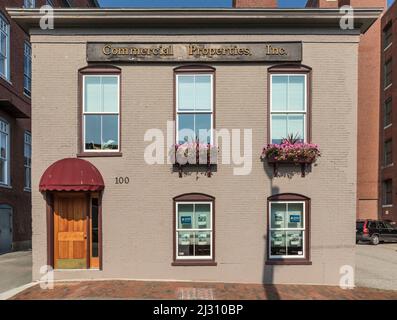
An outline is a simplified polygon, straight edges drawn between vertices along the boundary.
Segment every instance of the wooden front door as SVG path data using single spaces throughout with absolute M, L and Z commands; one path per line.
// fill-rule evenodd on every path
M 87 232 L 88 202 L 88 197 L 84 194 L 67 194 L 63 195 L 55 195 L 54 200 L 54 263 L 56 269 L 84 269 L 88 267 L 87 256 L 88 256 L 87 249 Z

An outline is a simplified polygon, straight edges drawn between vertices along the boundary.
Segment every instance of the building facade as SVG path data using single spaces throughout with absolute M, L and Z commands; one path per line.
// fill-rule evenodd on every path
M 392 111 L 396 108 L 397 99 L 396 95 L 397 91 L 395 83 L 397 83 L 396 58 L 395 60 L 396 53 L 397 33 L 396 29 L 397 7 L 395 1 L 382 18 L 382 33 L 381 68 L 382 72 L 380 89 L 381 93 L 380 98 L 380 129 L 379 133 L 381 144 L 379 159 L 380 159 L 380 174 L 381 178 L 380 185 L 380 196 L 381 200 L 380 209 L 382 219 L 389 220 L 397 222 L 397 211 L 394 209 L 397 204 L 396 187 L 397 171 L 394 164 L 395 160 L 393 153 L 396 148 L 396 138 L 395 128 L 392 124 L 396 122 L 396 112 Z
M 31 112 L 31 47 L 28 34 L 19 27 L 15 22 L 11 20 L 5 7 L 14 7 L 37 8 L 47 4 L 57 7 L 81 6 L 88 7 L 96 6 L 96 2 L 86 0 L 73 3 L 69 1 L 21 0 L 9 0 L 0 2 L 0 35 L 1 39 L 0 58 L 0 123 L 1 133 L 0 146 L 1 150 L 0 167 L 0 253 L 31 247 L 31 140 L 31 126 L 30 122 Z
M 32 184 L 33 218 L 33 279 L 40 279 L 40 267 L 47 265 L 55 267 L 55 279 L 99 279 L 110 278 L 268 283 L 296 283 L 339 284 L 341 267 L 354 265 L 357 170 L 357 117 L 358 57 L 360 34 L 368 29 L 382 11 L 373 9 L 356 10 L 354 29 L 341 30 L 339 10 L 277 10 L 232 8 L 187 10 L 133 9 L 91 11 L 89 25 L 83 10 L 72 16 L 61 10 L 55 11 L 55 19 L 59 17 L 57 31 L 39 29 L 37 13 L 10 9 L 10 16 L 26 30 L 30 30 L 33 52 L 33 163 Z M 260 160 L 263 147 L 269 143 L 277 145 L 293 134 L 299 144 L 318 143 L 322 155 L 314 165 L 307 162 L 286 163 L 276 158 Z M 200 165 L 187 165 L 180 159 L 194 151 L 204 158 Z M 177 164 L 171 162 L 176 152 Z M 338 233 L 330 226 L 336 224 Z

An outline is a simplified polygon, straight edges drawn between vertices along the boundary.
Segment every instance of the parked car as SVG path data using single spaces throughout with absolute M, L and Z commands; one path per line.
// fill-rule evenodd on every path
M 397 242 L 397 227 L 391 224 L 389 221 L 371 220 L 356 220 L 356 243 L 361 242 L 359 241 L 365 242 L 369 242 L 374 245 L 378 245 L 381 242 Z

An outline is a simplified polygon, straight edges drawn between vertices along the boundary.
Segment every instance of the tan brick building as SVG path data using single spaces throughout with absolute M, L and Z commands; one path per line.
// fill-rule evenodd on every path
M 33 111 L 32 115 L 33 149 L 33 277 L 39 279 L 41 267 L 48 264 L 56 268 L 55 279 L 111 278 L 268 283 L 299 283 L 338 284 L 342 267 L 355 265 L 354 257 L 357 181 L 357 153 L 358 57 L 360 37 L 378 17 L 382 10 L 374 9 L 356 10 L 354 30 L 341 30 L 339 10 L 278 10 L 233 8 L 183 10 L 141 9 L 85 10 L 69 12 L 60 10 L 55 11 L 57 30 L 42 30 L 38 28 L 39 13 L 13 9 L 9 12 L 16 22 L 30 32 L 33 50 Z M 165 149 L 155 151 L 164 159 L 174 143 L 193 142 L 182 130 L 190 128 L 202 145 L 216 144 L 219 149 L 217 164 L 201 167 L 195 165 L 184 167 L 182 174 L 174 164 L 149 164 L 146 157 L 155 133 L 162 133 L 165 142 L 168 122 L 173 120 L 177 122 Z M 296 130 L 302 143 L 317 143 L 323 155 L 315 164 L 299 163 L 303 167 L 282 163 L 274 164 L 259 160 L 263 145 L 269 142 L 277 143 Z M 245 164 L 234 162 L 227 164 L 227 139 L 217 142 L 213 134 L 202 138 L 199 128 L 238 133 L 247 139 L 235 143 L 237 134 L 231 134 L 232 148 L 237 144 L 247 155 Z

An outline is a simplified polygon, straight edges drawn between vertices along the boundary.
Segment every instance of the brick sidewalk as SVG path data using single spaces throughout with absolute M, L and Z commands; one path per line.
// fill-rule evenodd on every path
M 53 290 L 44 290 L 38 285 L 26 290 L 11 299 L 17 300 L 32 299 L 172 299 L 176 299 L 195 300 L 193 299 L 210 300 L 214 299 L 221 300 L 237 300 L 244 299 L 255 300 L 259 299 L 280 300 L 330 300 L 362 300 L 366 299 L 375 300 L 397 300 L 397 291 L 388 291 L 365 288 L 357 288 L 353 290 L 343 290 L 338 287 L 324 286 L 278 285 L 233 284 L 213 283 L 196 283 L 162 282 L 122 281 L 84 281 L 82 282 L 68 282 L 56 283 Z

